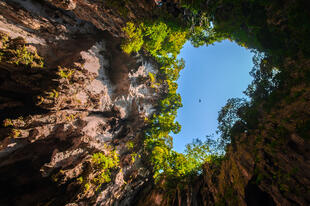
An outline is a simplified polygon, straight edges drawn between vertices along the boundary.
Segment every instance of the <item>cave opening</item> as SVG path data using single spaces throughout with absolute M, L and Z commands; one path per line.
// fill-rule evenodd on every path
M 183 152 L 186 144 L 190 143 L 197 138 L 204 141 L 206 135 L 210 135 L 214 139 L 218 139 L 220 135 L 216 133 L 218 124 L 218 113 L 229 98 L 247 98 L 243 92 L 253 79 L 249 73 L 253 66 L 253 54 L 250 50 L 240 46 L 235 43 L 227 40 L 221 42 L 217 42 L 213 45 L 206 46 L 202 46 L 198 48 L 193 47 L 189 42 L 185 44 L 179 56 L 185 60 L 185 68 L 180 72 L 180 76 L 178 80 L 178 93 L 181 94 L 183 107 L 179 108 L 176 120 L 181 124 L 182 128 L 179 134 L 172 134 L 174 141 L 174 149 L 178 152 Z

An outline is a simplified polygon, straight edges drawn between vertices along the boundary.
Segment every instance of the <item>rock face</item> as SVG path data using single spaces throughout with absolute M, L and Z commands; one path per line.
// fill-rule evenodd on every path
M 130 205 L 139 189 L 149 181 L 150 172 L 144 164 L 140 155 L 141 133 L 145 119 L 152 114 L 158 96 L 154 88 L 150 88 L 149 72 L 156 73 L 158 68 L 155 62 L 142 56 L 129 56 L 121 52 L 120 47 L 121 40 L 115 37 L 122 35 L 120 28 L 125 22 L 110 9 L 94 2 L 82 1 L 32 1 L 0 1 L 0 14 L 1 48 L 13 54 L 23 50 L 22 56 L 17 58 L 6 55 L 0 65 L 1 114 L 0 118 L 5 127 L 1 127 L 0 178 L 1 185 L 7 185 L 1 189 L 0 205 L 38 205 L 42 204 L 63 205 L 73 202 L 82 205 L 96 204 L 101 205 Z M 93 165 L 93 153 L 110 154 L 115 151 L 119 156 L 119 166 L 109 171 L 111 180 L 98 186 L 91 180 L 98 177 L 98 170 L 90 170 Z M 40 65 L 28 63 L 33 56 L 42 61 Z M 99 186 L 101 193 L 96 192 Z M 131 13 L 130 7 L 127 13 Z
M 260 123 L 265 130 L 251 131 L 235 140 L 235 144 L 229 147 L 226 158 L 214 164 L 206 164 L 202 175 L 193 179 L 192 183 L 183 188 L 176 188 L 172 194 L 154 186 L 151 172 L 141 153 L 143 135 L 141 131 L 145 125 L 145 119 L 155 111 L 156 102 L 159 97 L 158 88 L 151 87 L 149 72 L 154 73 L 158 71 L 157 63 L 141 54 L 136 56 L 129 56 L 121 52 L 120 48 L 122 33 L 121 29 L 125 21 L 154 15 L 155 2 L 143 0 L 131 1 L 125 5 L 124 10 L 114 9 L 120 6 L 118 1 L 72 0 L 9 0 L 0 2 L 0 49 L 7 51 L 7 56 L 0 55 L 0 121 L 5 123 L 0 127 L 0 180 L 1 186 L 0 205 L 171 205 L 250 205 L 310 205 L 310 157 L 309 139 L 302 138 L 293 125 L 309 123 L 310 93 L 309 87 L 296 85 L 289 96 L 294 96 L 293 91 L 303 91 L 299 98 L 302 104 L 280 102 L 277 110 L 264 114 Z M 99 184 L 100 170 L 94 160 L 94 154 L 102 154 L 108 157 L 115 153 L 119 156 L 119 165 L 108 170 L 110 180 Z M 288 59 L 286 64 L 288 68 L 292 65 L 310 69 L 309 61 L 301 58 L 297 61 Z M 281 121 L 289 118 L 291 122 Z M 284 132 L 286 138 L 281 140 Z

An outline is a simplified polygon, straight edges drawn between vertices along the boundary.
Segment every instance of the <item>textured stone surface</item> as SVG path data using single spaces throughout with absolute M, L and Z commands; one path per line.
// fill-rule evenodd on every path
M 44 68 L 38 69 L 0 63 L 0 76 L 1 106 L 4 112 L 0 116 L 1 122 L 8 117 L 13 125 L 0 128 L 1 140 L 0 163 L 1 185 L 7 185 L 7 189 L 1 191 L 0 205 L 37 205 L 43 203 L 55 205 L 75 204 L 80 205 L 112 205 L 116 204 L 129 205 L 137 192 L 149 179 L 150 173 L 137 155 L 135 162 L 131 161 L 131 152 L 126 145 L 129 140 L 134 142 L 135 153 L 140 154 L 139 142 L 141 137 L 139 132 L 144 125 L 144 119 L 152 114 L 155 100 L 159 98 L 148 82 L 148 72 L 157 73 L 157 65 L 141 56 L 131 57 L 122 53 L 119 47 L 120 40 L 112 36 L 121 35 L 120 27 L 125 23 L 121 19 L 109 26 L 99 24 L 97 20 L 108 22 L 103 19 L 119 18 L 114 14 L 108 14 L 108 8 L 85 1 L 51 1 L 47 2 L 14 0 L 0 2 L 0 31 L 12 38 L 21 37 L 25 39 L 27 50 L 37 51 L 44 59 Z M 108 146 L 113 146 L 120 157 L 120 168 L 111 174 L 112 181 L 103 185 L 99 193 L 92 187 L 86 192 L 76 179 L 86 172 L 91 160 L 91 155 L 96 152 L 108 153 Z M 100 6 L 101 18 L 97 18 L 92 8 Z M 10 137 L 10 126 L 18 132 L 15 138 Z M 73 71 L 72 75 L 67 78 L 60 75 L 60 70 L 66 73 Z M 87 15 L 91 15 L 93 19 L 86 19 Z M 113 35 L 106 30 L 113 30 Z M 87 176 L 92 177 L 92 170 Z

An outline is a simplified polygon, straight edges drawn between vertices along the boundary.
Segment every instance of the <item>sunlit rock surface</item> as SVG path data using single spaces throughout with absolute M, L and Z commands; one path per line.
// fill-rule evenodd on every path
M 156 63 L 139 55 L 131 57 L 121 52 L 119 45 L 121 40 L 114 37 L 120 35 L 120 26 L 125 23 L 121 20 L 109 26 L 97 23 L 97 19 L 85 4 L 92 8 L 97 6 L 86 1 L 48 1 L 54 5 L 42 1 L 1 1 L 0 6 L 1 19 L 0 31 L 11 38 L 23 37 L 28 51 L 34 50 L 44 58 L 44 67 L 39 69 L 28 68 L 0 63 L 1 81 L 1 121 L 9 118 L 18 132 L 15 138 L 10 138 L 8 128 L 1 128 L 1 163 L 0 167 L 1 183 L 9 186 L 1 192 L 0 205 L 33 205 L 52 201 L 54 205 L 64 205 L 71 202 L 86 205 L 96 204 L 101 205 L 111 205 L 115 204 L 130 205 L 136 194 L 145 183 L 149 181 L 150 172 L 141 160 L 141 132 L 145 121 L 153 112 L 158 95 L 149 82 L 149 72 L 156 73 L 158 69 Z M 90 179 L 93 171 L 88 171 L 92 154 L 98 152 L 109 153 L 109 146 L 113 146 L 120 157 L 120 167 L 111 174 L 111 181 L 103 185 L 98 193 L 92 186 L 86 192 L 77 179 L 86 172 Z M 134 142 L 136 157 L 134 162 L 131 156 L 132 151 L 125 145 L 129 141 Z M 113 13 L 106 17 L 108 9 L 101 8 L 101 21 L 109 20 Z M 92 15 L 96 22 L 90 22 L 84 14 Z M 73 73 L 68 77 L 61 74 Z M 117 30 L 109 34 L 107 30 Z

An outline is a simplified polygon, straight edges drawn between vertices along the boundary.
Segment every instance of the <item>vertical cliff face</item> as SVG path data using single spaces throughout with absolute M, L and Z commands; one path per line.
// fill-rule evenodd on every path
M 149 82 L 149 72 L 157 74 L 157 63 L 142 56 L 129 56 L 121 52 L 119 45 L 122 41 L 116 37 L 122 35 L 120 28 L 124 23 L 123 19 L 111 9 L 103 7 L 95 2 L 77 1 L 1 1 L 0 6 L 1 19 L 0 23 L 1 37 L 1 49 L 5 52 L 0 65 L 1 114 L 0 119 L 4 124 L 0 130 L 1 136 L 0 170 L 1 176 L 1 205 L 36 205 L 40 204 L 63 205 L 71 202 L 86 205 L 96 204 L 101 205 L 130 205 L 136 194 L 145 183 L 149 181 L 150 172 L 142 161 L 141 152 L 141 132 L 145 119 L 153 113 L 158 94 Z M 114 160 L 117 164 L 104 170 L 103 165 L 104 158 Z M 109 173 L 109 177 L 101 177 L 103 173 Z M 132 7 L 140 7 L 132 3 Z M 117 158 L 111 157 L 117 153 Z M 132 12 L 130 7 L 127 12 Z

